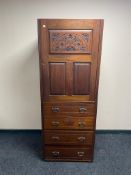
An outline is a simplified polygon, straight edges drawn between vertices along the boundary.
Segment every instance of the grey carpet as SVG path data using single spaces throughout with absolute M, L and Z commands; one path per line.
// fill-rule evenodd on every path
M 96 139 L 94 161 L 93 163 L 79 162 L 46 162 L 41 159 L 41 135 L 39 131 L 35 132 L 6 132 L 0 131 L 0 175 L 131 175 L 131 133 L 105 134 L 96 134 Z

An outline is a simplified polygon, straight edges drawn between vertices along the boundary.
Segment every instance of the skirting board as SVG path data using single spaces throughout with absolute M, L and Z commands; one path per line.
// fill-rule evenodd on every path
M 40 129 L 0 129 L 0 133 L 40 133 L 43 131 Z M 125 134 L 123 133 L 131 134 L 131 130 L 96 130 L 96 134 L 123 134 L 121 133 Z

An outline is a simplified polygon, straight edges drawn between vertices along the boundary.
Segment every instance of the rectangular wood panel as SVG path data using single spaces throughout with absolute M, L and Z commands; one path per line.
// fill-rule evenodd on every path
M 90 77 L 91 67 L 90 63 L 76 63 L 78 62 L 74 63 L 74 95 L 88 95 L 90 91 L 89 86 L 90 88 Z
M 56 145 L 60 144 L 58 145 L 86 145 L 91 146 L 93 144 L 94 136 L 94 131 L 80 131 L 82 132 L 76 131 L 65 131 L 65 130 L 61 132 L 60 132 L 57 130 L 54 131 L 50 130 L 46 130 L 44 135 L 45 143 L 45 144 L 52 145 L 52 144 Z
M 92 30 L 49 30 L 49 37 L 50 53 L 83 53 L 91 53 L 92 39 Z
M 91 161 L 92 159 L 92 153 L 93 149 L 90 147 L 82 147 L 82 148 L 77 146 L 73 147 L 73 148 L 69 146 L 68 147 L 56 146 L 45 146 L 45 159 L 50 160 L 68 160 L 87 161 Z
M 65 63 L 49 63 L 49 68 L 50 84 L 50 95 L 65 95 Z
M 83 54 L 79 55 L 74 54 L 70 55 L 72 54 L 68 55 L 66 55 L 62 54 L 64 55 L 56 54 L 58 55 L 52 54 L 53 55 L 50 54 L 48 58 L 48 61 L 51 62 L 92 62 L 92 55 Z
M 60 116 L 48 117 L 50 116 L 45 116 L 44 121 L 44 128 L 47 129 L 53 129 L 51 130 L 58 129 L 56 130 L 60 129 L 69 130 L 67 129 L 80 130 L 84 130 L 82 129 L 89 130 L 93 130 L 95 125 L 95 118 L 94 116 L 82 117 L 81 118 L 77 117 L 68 116 L 67 114 L 67 116 L 63 116 L 59 115 Z
M 61 115 L 63 118 L 62 113 L 65 114 L 63 115 L 69 114 L 74 117 L 86 116 L 91 115 L 95 115 L 96 113 L 96 105 L 95 103 L 91 103 L 73 102 L 74 103 L 70 102 L 63 103 L 61 102 L 56 102 L 52 103 L 51 102 L 47 103 L 44 103 L 43 106 L 44 113 L 45 115 L 49 115 L 54 116 L 55 114 L 57 115 Z

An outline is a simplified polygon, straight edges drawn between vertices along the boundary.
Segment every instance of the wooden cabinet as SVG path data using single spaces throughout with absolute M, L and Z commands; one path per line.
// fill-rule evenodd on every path
M 69 19 L 38 19 L 38 40 L 39 46 L 40 68 L 41 105 L 42 120 L 43 140 L 43 156 L 45 160 L 60 161 L 93 161 L 93 152 L 95 136 L 95 129 L 97 105 L 97 99 L 99 76 L 101 49 L 103 26 L 103 20 Z

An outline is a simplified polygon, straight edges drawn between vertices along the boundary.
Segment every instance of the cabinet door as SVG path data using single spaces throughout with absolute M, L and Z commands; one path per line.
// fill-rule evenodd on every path
M 99 72 L 100 57 L 100 53 L 102 32 L 103 20 L 78 20 L 46 19 L 38 20 L 39 34 L 39 50 L 40 56 L 41 78 L 41 89 L 42 99 L 47 101 L 54 100 L 71 100 L 75 101 L 79 100 L 84 101 L 95 101 L 97 97 L 98 76 Z

